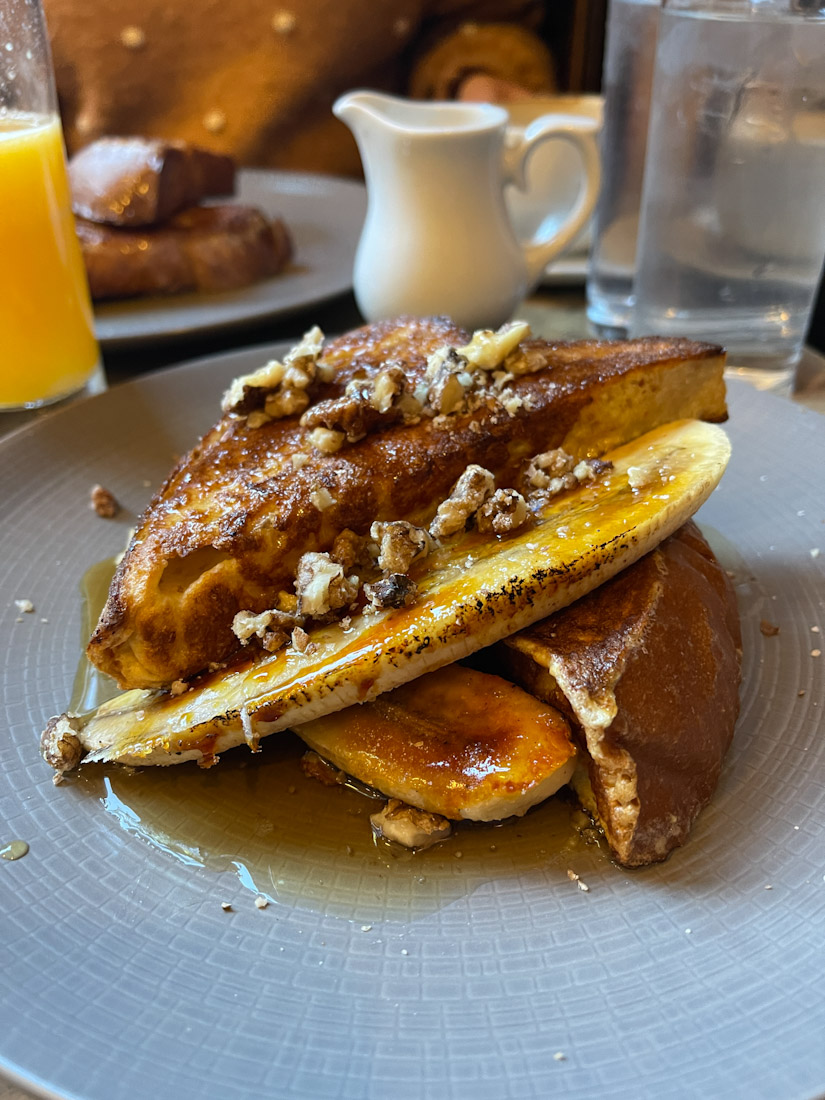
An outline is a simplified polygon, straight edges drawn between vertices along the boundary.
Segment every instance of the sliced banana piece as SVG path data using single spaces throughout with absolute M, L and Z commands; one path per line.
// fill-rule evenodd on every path
M 446 818 L 494 821 L 521 814 L 550 796 L 571 779 L 575 764 L 575 750 L 567 721 L 558 711 L 503 678 L 454 664 L 384 694 L 371 703 L 357 706 L 302 724 L 295 730 L 306 744 L 347 774 L 406 804 Z
M 661 427 L 604 456 L 614 467 L 602 477 L 552 499 L 523 529 L 503 538 L 471 531 L 454 536 L 411 571 L 419 591 L 411 607 L 354 617 L 347 629 L 337 623 L 313 629 L 307 653 L 290 647 L 206 676 L 182 695 L 129 691 L 82 718 L 72 719 L 72 728 L 88 761 L 119 761 L 135 765 L 172 764 L 193 758 L 208 766 L 221 751 L 245 742 L 254 750 L 263 736 L 366 701 L 491 644 L 565 607 L 641 557 L 686 521 L 710 495 L 725 469 L 731 448 L 722 429 L 700 421 L 680 421 Z

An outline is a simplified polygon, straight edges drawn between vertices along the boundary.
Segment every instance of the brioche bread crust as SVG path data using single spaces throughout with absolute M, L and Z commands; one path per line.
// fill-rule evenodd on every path
M 507 676 L 569 716 L 587 764 L 574 783 L 581 799 L 601 825 L 614 858 L 623 866 L 634 867 L 660 861 L 685 841 L 696 818 L 714 792 L 739 711 L 741 634 L 732 584 L 694 523 L 690 522 L 649 555 L 571 607 L 502 643 L 498 651 Z

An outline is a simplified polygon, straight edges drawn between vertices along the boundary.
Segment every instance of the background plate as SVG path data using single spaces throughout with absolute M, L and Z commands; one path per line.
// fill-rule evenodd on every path
M 150 376 L 54 414 L 0 443 L 2 638 L 7 655 L 0 698 L 3 725 L 0 813 L 4 841 L 22 837 L 32 847 L 25 859 L 0 865 L 0 1066 L 41 1095 L 103 1100 L 155 1098 L 437 1098 L 656 1097 L 812 1098 L 825 1088 L 823 949 L 825 945 L 825 755 L 822 639 L 825 584 L 825 421 L 815 414 L 736 384 L 731 387 L 732 466 L 699 517 L 735 576 L 742 607 L 745 650 L 742 716 L 717 793 L 689 843 L 664 865 L 630 874 L 611 865 L 599 848 L 576 842 L 551 808 L 501 830 L 472 831 L 415 860 L 388 860 L 370 846 L 360 796 L 338 789 L 320 802 L 289 759 L 282 787 L 268 788 L 260 776 L 281 774 L 279 739 L 267 738 L 261 757 L 237 756 L 208 773 L 170 769 L 55 788 L 36 746 L 46 717 L 66 707 L 81 650 L 79 579 L 91 564 L 115 553 L 171 460 L 213 422 L 227 380 L 263 362 L 273 349 L 253 349 Z M 99 520 L 86 505 L 94 481 L 110 487 L 125 508 L 115 521 Z M 223 775 L 234 776 L 246 804 L 227 810 L 218 794 Z M 187 826 L 163 826 L 163 801 L 190 816 Z M 14 598 L 32 599 L 36 612 L 19 615 Z M 762 618 L 780 626 L 776 637 L 759 632 Z M 589 892 L 567 879 L 567 868 L 578 871 Z M 262 911 L 252 901 L 259 890 L 271 900 Z
M 283 274 L 235 291 L 135 299 L 98 304 L 95 309 L 95 327 L 100 344 L 109 350 L 147 342 L 159 342 L 283 316 L 310 305 L 317 304 L 351 289 L 354 257 L 366 210 L 366 190 L 360 182 L 317 174 L 244 170 L 238 173 L 237 201 L 256 206 L 270 216 L 282 216 L 294 238 L 295 254 L 291 264 Z

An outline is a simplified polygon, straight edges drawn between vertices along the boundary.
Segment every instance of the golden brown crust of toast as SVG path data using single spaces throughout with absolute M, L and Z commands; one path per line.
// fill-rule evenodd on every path
M 296 471 L 289 456 L 307 447 L 307 433 L 294 417 L 250 429 L 244 420 L 225 416 L 177 466 L 150 505 L 115 576 L 108 601 L 88 648 L 89 659 L 125 687 L 155 687 L 186 677 L 227 656 L 238 646 L 230 625 L 237 610 L 261 611 L 271 607 L 279 590 L 291 590 L 297 558 L 308 550 L 328 550 L 341 528 L 365 533 L 376 518 L 427 522 L 469 462 L 478 462 L 495 473 L 500 486 L 513 483 L 527 456 L 561 445 L 578 457 L 597 454 L 665 422 L 685 416 L 719 421 L 726 418 L 721 348 L 706 344 L 649 338 L 619 344 L 596 341 L 552 344 L 532 340 L 529 346 L 545 358 L 546 368 L 515 380 L 507 389 L 524 401 L 513 416 L 495 402 L 469 413 L 386 429 L 330 455 L 309 449 L 309 461 Z M 444 319 L 402 319 L 368 326 L 331 341 L 321 358 L 336 367 L 335 379 L 321 390 L 320 398 L 339 396 L 356 371 L 372 376 L 391 361 L 401 364 L 413 385 L 423 378 L 428 354 L 445 344 L 462 345 L 469 336 Z M 336 503 L 320 512 L 312 502 L 312 492 L 324 487 Z
M 576 604 L 502 644 L 497 653 L 512 679 L 539 697 L 559 707 L 571 720 L 587 759 L 587 781 L 576 786 L 602 826 L 613 856 L 622 866 L 640 866 L 661 860 L 686 840 L 695 819 L 715 789 L 738 714 L 741 644 L 738 614 L 731 583 L 692 521 L 643 559 Z

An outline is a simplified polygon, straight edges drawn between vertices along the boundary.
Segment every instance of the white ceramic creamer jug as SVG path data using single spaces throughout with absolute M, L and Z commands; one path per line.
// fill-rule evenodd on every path
M 592 213 L 601 180 L 594 120 L 575 116 L 555 115 L 536 120 L 523 131 L 507 131 L 508 113 L 501 107 L 485 104 L 418 102 L 367 91 L 353 91 L 339 98 L 332 110 L 353 130 L 363 162 L 368 194 L 367 216 L 355 259 L 354 288 L 359 309 L 369 322 L 403 314 L 423 315 L 446 314 L 468 329 L 496 327 L 506 320 L 537 282 L 548 262 L 562 252 L 575 238 Z M 563 140 L 575 147 L 582 161 L 582 183 L 577 200 L 562 223 L 525 241 L 517 241 L 504 202 L 504 185 L 524 186 L 524 166 L 530 152 L 541 140 Z

